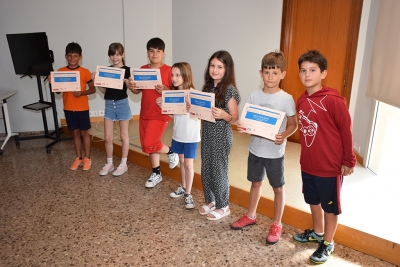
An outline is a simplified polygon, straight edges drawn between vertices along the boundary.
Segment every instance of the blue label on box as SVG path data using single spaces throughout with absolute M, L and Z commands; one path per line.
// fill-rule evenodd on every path
M 184 103 L 185 100 L 184 97 L 165 97 L 165 103 Z
M 204 100 L 195 98 L 191 98 L 191 104 L 197 106 L 208 108 L 211 108 L 211 101 Z
M 277 118 L 271 117 L 266 115 L 262 115 L 257 113 L 251 112 L 247 112 L 245 118 L 248 119 L 257 121 L 268 124 L 272 125 L 276 125 L 277 121 Z
M 77 77 L 55 77 L 54 80 L 56 82 L 77 82 Z
M 137 81 L 156 81 L 157 79 L 157 75 L 134 75 L 134 80 Z
M 99 77 L 109 78 L 114 79 L 120 79 L 121 75 L 121 74 L 106 72 L 99 72 Z

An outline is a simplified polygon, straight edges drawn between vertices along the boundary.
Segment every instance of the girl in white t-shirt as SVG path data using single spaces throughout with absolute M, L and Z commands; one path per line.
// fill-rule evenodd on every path
M 182 182 L 178 189 L 170 194 L 171 197 L 176 198 L 184 196 L 185 207 L 188 209 L 194 209 L 194 202 L 191 193 L 194 175 L 194 169 L 193 162 L 196 157 L 197 146 L 201 139 L 200 136 L 200 120 L 194 117 L 191 117 L 189 113 L 182 115 L 170 115 L 174 119 L 171 151 L 178 154 L 179 156 L 180 167 Z M 172 67 L 172 72 L 171 76 L 172 82 L 172 90 L 189 90 L 194 88 L 191 68 L 189 64 L 185 62 L 174 63 Z M 157 104 L 161 107 L 162 98 L 157 98 Z

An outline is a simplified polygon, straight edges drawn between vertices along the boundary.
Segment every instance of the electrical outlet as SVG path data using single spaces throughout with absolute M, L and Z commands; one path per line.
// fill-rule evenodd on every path
M 90 117 L 93 117 L 98 116 L 98 112 L 96 111 L 90 111 L 89 113 Z
M 100 115 L 98 116 L 104 117 L 104 110 L 99 110 L 98 114 Z
M 353 149 L 356 153 L 360 154 L 360 145 L 359 145 L 356 143 L 353 144 Z

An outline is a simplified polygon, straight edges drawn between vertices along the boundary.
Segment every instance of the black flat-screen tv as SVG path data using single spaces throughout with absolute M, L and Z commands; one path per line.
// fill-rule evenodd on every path
M 46 32 L 36 32 L 33 33 L 6 34 L 15 71 L 16 74 L 27 75 L 48 76 L 53 69 L 52 64 L 54 61 L 52 52 L 49 48 Z

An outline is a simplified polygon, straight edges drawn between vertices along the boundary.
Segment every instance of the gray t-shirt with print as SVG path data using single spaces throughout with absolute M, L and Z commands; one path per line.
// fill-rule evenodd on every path
M 253 104 L 269 108 L 281 111 L 286 113 L 285 117 L 280 128 L 279 132 L 285 131 L 287 123 L 287 117 L 295 116 L 296 112 L 295 108 L 295 104 L 292 96 L 282 90 L 276 93 L 272 94 L 265 94 L 262 90 L 258 90 L 251 93 L 248 98 L 247 103 Z M 266 158 L 280 158 L 284 155 L 286 144 L 286 138 L 281 145 L 277 145 L 272 141 L 262 137 L 254 135 L 252 135 L 248 148 L 251 153 L 259 157 Z

